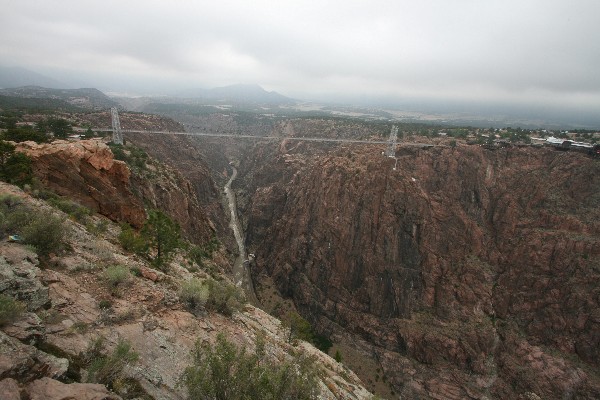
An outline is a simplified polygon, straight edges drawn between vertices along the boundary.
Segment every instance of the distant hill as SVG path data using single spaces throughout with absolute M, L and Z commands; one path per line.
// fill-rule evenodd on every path
M 209 89 L 191 89 L 178 93 L 179 97 L 206 99 L 207 100 L 215 100 L 246 103 L 256 103 L 272 105 L 291 104 L 296 104 L 295 100 L 280 94 L 274 91 L 268 92 L 258 85 L 253 85 L 237 84 L 234 85 Z
M 49 77 L 21 67 L 6 67 L 0 66 L 0 88 L 13 88 L 25 86 L 38 86 L 50 88 L 69 88 L 69 85 Z
M 103 109 L 118 106 L 118 103 L 111 99 L 102 92 L 93 88 L 67 89 L 57 89 L 34 86 L 25 86 L 16 88 L 0 89 L 0 96 L 6 96 L 27 99 L 49 99 L 62 101 L 76 107 L 87 109 Z
M 84 109 L 70 104 L 63 100 L 47 98 L 29 98 L 0 95 L 0 110 L 23 110 L 39 112 L 50 111 L 79 112 L 87 111 Z

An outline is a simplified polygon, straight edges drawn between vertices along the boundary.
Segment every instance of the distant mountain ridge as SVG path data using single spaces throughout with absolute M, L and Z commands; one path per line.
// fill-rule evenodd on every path
M 295 100 L 280 94 L 274 91 L 269 92 L 265 90 L 260 86 L 255 84 L 236 84 L 228 86 L 209 89 L 191 89 L 182 91 L 177 94 L 178 97 L 195 98 L 210 100 L 216 100 L 249 103 L 259 103 L 272 105 L 287 104 L 295 104 Z
M 6 67 L 0 66 L 0 88 L 13 88 L 27 86 L 38 86 L 50 88 L 71 88 L 69 85 L 47 76 L 27 69 L 22 67 Z
M 33 99 L 51 99 L 60 100 L 77 107 L 88 109 L 104 109 L 120 105 L 99 90 L 94 88 L 62 89 L 47 88 L 38 86 L 24 86 L 20 87 L 7 89 L 0 89 L 0 95 L 15 97 Z

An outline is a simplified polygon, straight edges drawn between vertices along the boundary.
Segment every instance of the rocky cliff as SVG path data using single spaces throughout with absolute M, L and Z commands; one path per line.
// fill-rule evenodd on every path
M 289 344 L 285 329 L 278 320 L 249 305 L 229 316 L 205 310 L 191 314 L 180 299 L 180 285 L 192 278 L 207 279 L 207 272 L 197 265 L 192 269 L 181 251 L 168 266 L 168 274 L 150 268 L 147 261 L 126 253 L 118 244 L 119 227 L 94 214 L 85 225 L 73 221 L 66 215 L 13 186 L 0 182 L 0 197 L 11 206 L 25 204 L 32 213 L 55 213 L 63 221 L 66 234 L 64 250 L 52 255 L 41 264 L 33 248 L 19 243 L 0 242 L 0 293 L 2 297 L 2 318 L 0 322 L 0 398 L 9 400 L 26 399 L 60 400 L 68 398 L 79 399 L 184 399 L 188 395 L 179 378 L 191 361 L 191 351 L 195 342 L 214 343 L 218 334 L 223 334 L 236 344 L 252 348 L 257 335 L 265 339 L 265 348 L 272 360 L 284 360 L 301 351 L 316 358 L 322 372 L 319 381 L 322 399 L 369 399 L 371 395 L 351 371 L 306 343 Z M 137 360 L 123 365 L 123 352 L 114 364 L 108 364 L 109 370 L 110 387 L 121 395 L 109 391 L 104 385 L 89 382 L 94 363 L 116 353 L 121 343 L 127 343 L 138 356 Z M 117 265 L 129 271 L 121 282 L 119 290 L 107 280 L 108 269 Z M 25 307 L 22 313 L 8 317 L 6 297 L 20 301 Z M 105 230 L 90 230 L 101 223 L 105 224 Z M 227 278 L 223 276 L 219 280 L 226 282 Z
M 157 160 L 166 165 L 183 180 L 185 184 L 175 186 L 186 187 L 186 199 L 196 198 L 205 217 L 211 221 L 211 225 L 222 241 L 231 249 L 235 249 L 234 239 L 229 227 L 229 218 L 221 200 L 221 190 L 215 181 L 228 165 L 228 161 L 223 156 L 223 147 L 211 147 L 205 142 L 201 142 L 193 138 L 179 135 L 165 135 L 138 133 L 133 134 L 129 133 L 125 135 L 126 140 L 145 151 Z M 204 157 L 206 152 L 220 154 L 221 164 L 212 171 L 208 166 Z M 186 224 L 193 224 L 196 217 L 190 217 Z M 226 178 L 218 183 L 224 185 Z M 170 201 L 170 205 L 178 203 Z
M 134 226 L 140 227 L 146 218 L 142 202 L 131 193 L 130 171 L 124 162 L 115 160 L 110 149 L 101 140 L 87 140 L 74 142 L 64 141 L 58 141 L 48 144 L 37 144 L 33 142 L 24 142 L 18 144 L 17 150 L 26 153 L 33 161 L 33 172 L 37 179 L 45 186 L 56 193 L 75 200 L 83 205 L 108 217 L 114 221 L 125 221 Z
M 183 229 L 184 235 L 193 242 L 201 244 L 210 240 L 216 231 L 214 225 L 207 215 L 198 198 L 196 188 L 180 172 L 150 157 L 145 158 L 142 165 L 131 170 L 124 161 L 116 160 L 110 148 L 102 141 L 94 139 L 71 142 L 65 141 L 56 141 L 50 144 L 38 144 L 31 142 L 20 143 L 17 148 L 29 155 L 33 161 L 34 174 L 44 186 L 57 193 L 75 201 L 117 222 L 126 222 L 136 227 L 141 227 L 145 219 L 145 207 L 159 208 L 176 220 Z M 132 150 L 126 146 L 122 149 L 126 154 Z
M 396 170 L 392 159 L 381 156 L 381 149 L 357 145 L 341 147 L 326 153 L 315 144 L 283 144 L 279 146 L 257 145 L 241 165 L 243 188 L 250 195 L 246 209 L 248 250 L 256 254 L 255 279 L 271 278 L 283 295 L 288 296 L 312 323 L 339 342 L 350 342 L 364 354 L 375 358 L 395 395 L 442 399 L 477 398 L 600 398 L 600 163 L 580 154 L 533 148 L 487 150 L 477 146 L 439 147 L 428 149 L 398 147 Z

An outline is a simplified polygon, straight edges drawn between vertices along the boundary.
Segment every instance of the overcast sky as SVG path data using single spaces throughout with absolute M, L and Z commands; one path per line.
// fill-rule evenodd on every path
M 212 87 L 238 83 L 255 83 L 295 98 L 317 98 L 321 96 L 381 96 L 470 100 L 501 100 L 535 104 L 551 104 L 600 109 L 600 0 L 433 0 L 357 1 L 257 0 L 169 1 L 0 0 L 0 66 L 21 66 L 62 79 L 77 78 L 82 82 L 109 90 L 135 90 L 144 85 L 151 91 L 185 87 Z

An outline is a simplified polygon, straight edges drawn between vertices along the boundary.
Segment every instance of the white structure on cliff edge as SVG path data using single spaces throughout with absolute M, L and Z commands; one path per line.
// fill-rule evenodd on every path
M 123 143 L 123 138 L 121 130 L 120 122 L 117 109 L 116 107 L 112 107 L 111 109 L 112 123 L 113 134 L 112 141 L 114 144 L 118 144 L 122 145 Z

